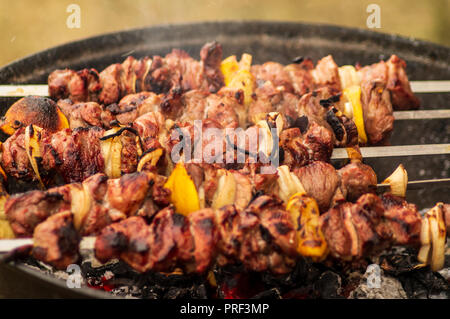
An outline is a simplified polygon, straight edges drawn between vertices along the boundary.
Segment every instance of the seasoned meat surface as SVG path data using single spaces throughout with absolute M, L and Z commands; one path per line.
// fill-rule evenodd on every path
M 34 243 L 32 253 L 34 257 L 47 263 L 58 269 L 65 270 L 70 264 L 74 264 L 79 260 L 78 247 L 80 238 L 73 224 L 73 217 L 71 211 L 63 211 L 52 216 L 38 225 L 34 231 L 33 236 Z

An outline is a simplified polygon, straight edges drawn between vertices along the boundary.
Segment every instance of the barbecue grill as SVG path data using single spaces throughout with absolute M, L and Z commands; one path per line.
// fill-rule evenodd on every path
M 286 64 L 299 55 L 310 57 L 315 60 L 331 53 L 338 65 L 357 63 L 370 64 L 395 54 L 406 60 L 409 79 L 413 81 L 446 80 L 450 79 L 450 49 L 427 42 L 363 30 L 324 25 L 272 22 L 233 22 L 201 23 L 152 27 L 108 34 L 62 45 L 33 55 L 12 63 L 0 69 L 0 84 L 41 84 L 46 82 L 48 74 L 57 68 L 68 68 L 78 69 L 88 67 L 102 69 L 112 63 L 121 61 L 127 56 L 142 57 L 148 55 L 164 55 L 173 48 L 181 48 L 196 58 L 200 48 L 205 42 L 217 40 L 224 46 L 224 57 L 233 54 L 239 55 L 245 52 L 253 55 L 255 64 L 270 60 Z M 20 263 L 0 264 L 0 295 L 13 293 L 18 297 L 86 297 L 103 298 L 112 296 L 102 291 L 97 291 L 89 288 L 69 289 L 64 281 Z M 408 171 L 410 180 L 420 180 L 450 177 L 450 157 L 446 155 L 435 155 L 431 156 L 420 156 L 372 158 L 365 161 L 374 168 L 380 178 L 388 176 L 401 162 Z M 433 144 L 450 143 L 450 127 L 448 118 L 443 119 L 413 120 L 396 121 L 391 141 L 392 145 Z M 425 189 L 421 187 L 407 191 L 407 199 L 415 203 L 421 208 L 431 207 L 437 201 L 450 202 L 450 189 L 448 183 L 441 183 Z M 424 109 L 446 109 L 450 96 L 450 92 L 418 94 Z M 17 98 L 0 97 L 0 111 L 2 115 Z

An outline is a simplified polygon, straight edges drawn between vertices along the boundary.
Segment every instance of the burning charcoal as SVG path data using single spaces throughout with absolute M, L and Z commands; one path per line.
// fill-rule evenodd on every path
M 281 294 L 278 288 L 273 288 L 268 290 L 267 290 L 260 293 L 252 297 L 251 299 L 268 299 L 272 300 L 277 299 L 282 299 Z
M 294 269 L 289 273 L 285 275 L 279 276 L 275 276 L 270 273 L 266 273 L 262 274 L 262 279 L 265 285 L 271 287 L 275 286 L 284 288 L 283 290 L 291 289 L 314 282 L 320 276 L 321 272 L 314 264 L 307 261 L 303 259 L 299 259 Z
M 325 271 L 313 285 L 315 294 L 318 294 L 320 298 L 331 299 L 338 298 L 342 298 L 341 293 L 341 277 L 337 274 L 331 271 Z
M 314 295 L 314 291 L 312 286 L 304 286 L 306 287 L 297 288 L 289 291 L 283 295 L 283 298 L 286 299 L 311 299 Z
M 427 267 L 410 272 L 402 274 L 398 277 L 403 286 L 408 298 L 420 299 L 445 298 L 450 298 L 450 286 L 448 281 L 443 277 L 439 273 L 433 272 Z

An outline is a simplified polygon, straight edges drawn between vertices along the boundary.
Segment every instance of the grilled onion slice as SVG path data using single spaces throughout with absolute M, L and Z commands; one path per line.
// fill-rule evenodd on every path
M 73 222 L 76 229 L 78 231 L 80 230 L 84 222 L 86 216 L 90 210 L 91 206 L 93 200 L 88 189 L 81 184 L 72 184 L 70 189 L 71 199 L 71 211 L 74 216 Z
M 279 196 L 286 204 L 294 194 L 305 194 L 306 192 L 302 184 L 298 178 L 295 174 L 289 171 L 289 167 L 285 165 L 277 167 L 278 174 L 278 178 Z
M 387 178 L 381 183 L 384 184 L 388 184 L 390 185 L 391 193 L 392 194 L 396 196 L 404 197 L 406 196 L 406 192 L 408 181 L 408 175 L 406 170 L 402 164 L 400 164 L 394 172 Z
M 360 77 L 359 72 L 357 72 L 354 66 L 350 65 L 345 65 L 343 66 L 338 68 L 338 70 L 341 86 L 343 90 L 344 90 L 352 86 L 360 86 L 361 81 Z
M 233 173 L 224 169 L 220 169 L 218 173 L 220 177 L 219 178 L 217 190 L 214 194 L 211 206 L 214 209 L 219 209 L 224 206 L 232 204 L 235 202 L 236 190 L 237 187 L 235 177 L 234 179 Z
M 105 169 L 104 173 L 110 178 L 119 178 L 121 175 L 121 159 L 122 145 L 121 141 L 120 136 L 114 136 L 100 141 L 101 154 L 104 159 Z M 104 133 L 104 138 L 108 136 L 113 135 L 119 131 L 120 127 L 114 127 Z
M 37 160 L 41 158 L 40 145 L 40 141 L 42 128 L 33 125 L 29 125 L 25 130 L 25 147 L 28 158 L 31 165 L 42 188 L 45 188 L 44 184 L 40 176 Z
M 418 260 L 423 263 L 428 264 L 433 271 L 438 271 L 444 267 L 445 258 L 446 236 L 446 227 L 443 212 L 443 203 L 438 203 L 433 208 L 426 213 L 422 219 L 421 238 L 421 247 L 418 256 Z
M 163 153 L 163 149 L 162 148 L 158 148 L 154 150 L 150 152 L 149 152 L 142 157 L 139 162 L 137 167 L 137 171 L 140 172 L 141 172 L 145 164 L 149 162 L 152 167 L 155 167 L 156 165 Z

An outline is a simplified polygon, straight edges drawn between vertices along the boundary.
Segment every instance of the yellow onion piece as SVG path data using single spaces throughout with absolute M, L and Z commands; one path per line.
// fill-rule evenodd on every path
M 278 173 L 278 177 L 279 197 L 286 203 L 289 201 L 290 197 L 296 194 L 304 194 L 306 193 L 302 184 L 298 178 L 294 173 L 290 172 L 288 166 L 282 165 L 277 168 Z
M 322 260 L 327 256 L 328 248 L 325 237 L 320 228 L 320 215 L 318 206 L 315 199 L 302 193 L 296 193 L 289 200 L 286 209 L 290 214 L 296 230 L 297 244 L 297 252 L 304 257 L 308 257 L 317 262 Z
M 218 173 L 220 175 L 216 192 L 214 194 L 212 202 L 211 207 L 215 209 L 218 209 L 224 206 L 234 204 L 236 193 L 236 187 L 237 189 L 236 181 L 233 175 L 233 173 L 224 169 L 220 169 Z
M 44 184 L 40 176 L 39 169 L 37 161 L 37 158 L 41 158 L 40 145 L 40 136 L 39 132 L 41 132 L 42 128 L 33 125 L 29 125 L 25 130 L 25 147 L 28 158 L 31 165 L 42 188 L 45 188 Z
M 172 172 L 164 186 L 171 191 L 171 203 L 174 205 L 177 212 L 186 216 L 200 209 L 200 205 L 198 193 L 195 185 L 192 179 L 187 172 L 184 163 L 180 162 L 176 166 Z
M 71 211 L 74 216 L 74 225 L 77 231 L 80 230 L 84 222 L 85 218 L 89 212 L 91 207 L 92 202 L 92 198 L 88 189 L 81 184 L 72 184 L 70 189 L 71 199 Z
M 418 260 L 423 263 L 426 264 L 430 258 L 431 248 L 431 241 L 430 226 L 429 221 L 427 216 L 425 215 L 422 219 L 421 229 L 420 236 L 421 247 L 418 254 Z
M 360 86 L 361 80 L 359 74 L 356 70 L 354 66 L 350 65 L 345 65 L 343 66 L 338 68 L 338 71 L 342 89 L 345 89 L 352 86 Z
M 121 175 L 121 159 L 122 145 L 121 141 L 120 136 L 112 137 L 105 140 L 100 141 L 101 154 L 104 159 L 105 169 L 104 173 L 110 178 L 119 178 Z M 116 133 L 121 127 L 114 127 L 104 133 L 104 136 L 108 136 Z
M 138 164 L 137 171 L 140 172 L 146 163 L 150 162 L 150 165 L 153 167 L 157 166 L 156 165 L 163 153 L 163 149 L 162 148 L 158 148 L 144 155 L 140 160 Z
M 422 225 L 420 237 L 421 245 L 418 256 L 418 260 L 424 264 L 428 264 L 433 271 L 438 271 L 444 267 L 445 258 L 446 236 L 446 227 L 443 212 L 443 203 L 438 203 L 423 216 L 422 221 Z
M 344 99 L 344 103 L 351 103 L 352 107 L 352 114 L 345 114 L 347 117 L 352 118 L 357 128 L 359 142 L 362 144 L 366 144 L 368 140 L 365 130 L 364 121 L 363 110 L 361 102 L 361 86 L 351 86 L 343 90 Z
M 434 271 L 438 271 L 444 267 L 445 258 L 446 236 L 446 227 L 443 214 L 443 203 L 439 203 L 428 213 L 427 213 L 429 221 L 429 228 L 432 246 L 432 248 L 429 262 L 430 264 L 430 268 Z
M 400 164 L 394 172 L 387 178 L 381 183 L 384 184 L 388 184 L 390 185 L 391 193 L 392 194 L 396 196 L 404 197 L 406 196 L 406 192 L 408 181 L 408 175 L 406 170 L 402 164 Z

